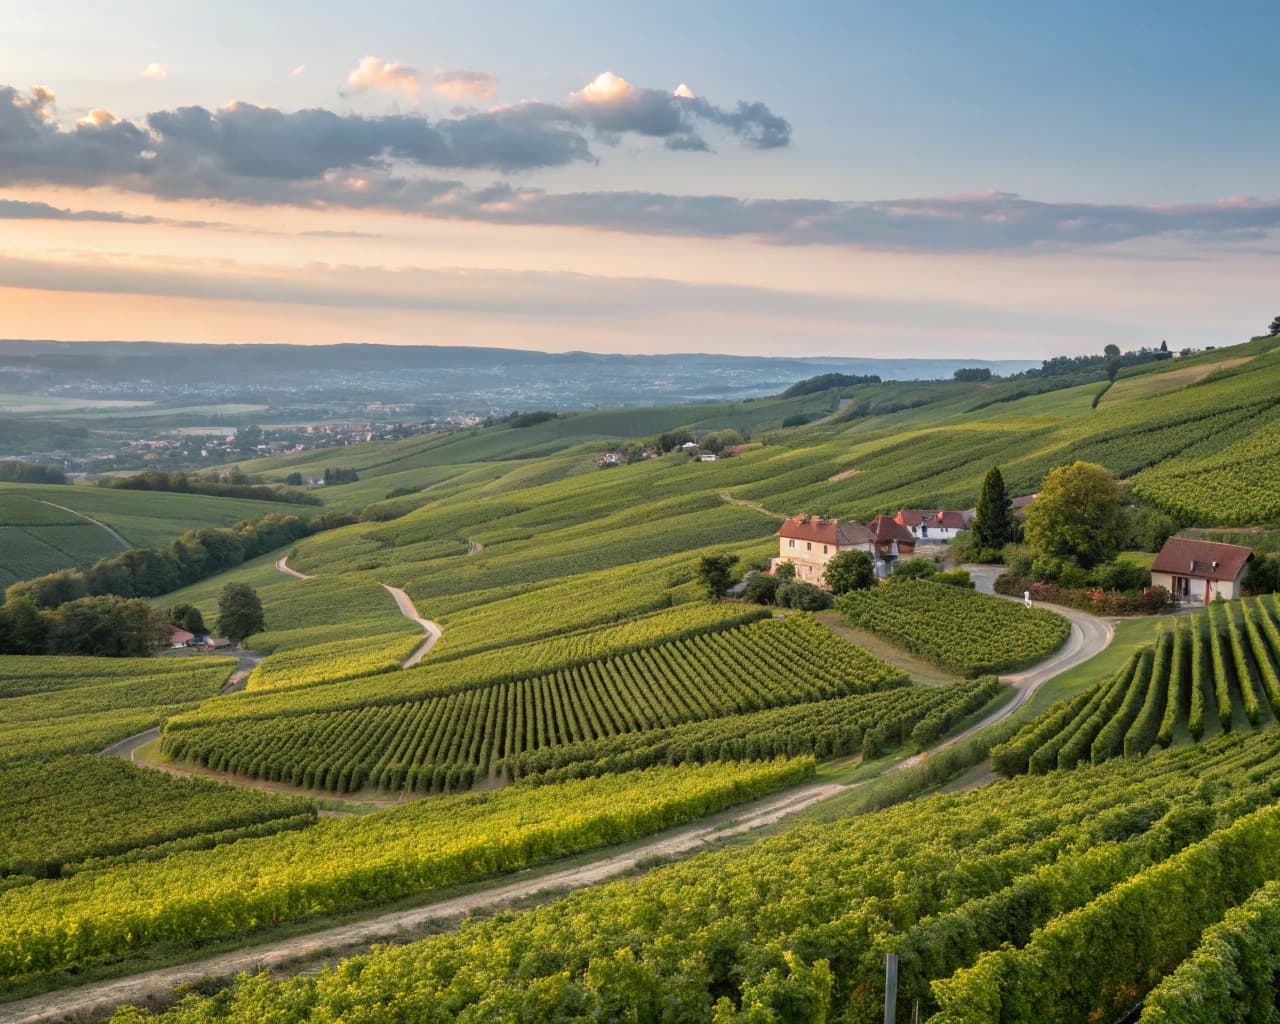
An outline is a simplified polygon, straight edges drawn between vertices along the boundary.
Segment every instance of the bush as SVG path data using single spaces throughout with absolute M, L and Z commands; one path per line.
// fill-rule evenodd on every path
M 934 561 L 921 557 L 914 557 L 898 562 L 894 567 L 891 573 L 891 578 L 895 580 L 921 579 L 935 576 L 938 572 L 938 566 Z
M 818 611 L 831 608 L 834 602 L 831 594 L 813 584 L 802 582 L 788 582 L 778 587 L 776 593 L 776 601 L 779 606 L 804 611 Z
M 774 603 L 778 588 L 778 581 L 774 576 L 760 572 L 755 572 L 749 576 L 743 595 L 744 600 L 752 603 L 765 605 Z
M 939 572 L 930 577 L 935 582 L 972 590 L 976 588 L 969 572 L 961 567 L 954 570 Z
M 1149 587 L 1139 594 L 1128 594 L 1117 592 L 1102 592 L 1080 588 L 1071 588 L 1006 573 L 997 578 L 994 587 L 996 593 L 1020 598 L 1029 591 L 1033 600 L 1071 607 L 1099 615 L 1147 615 L 1160 613 L 1169 606 L 1170 594 L 1162 587 Z

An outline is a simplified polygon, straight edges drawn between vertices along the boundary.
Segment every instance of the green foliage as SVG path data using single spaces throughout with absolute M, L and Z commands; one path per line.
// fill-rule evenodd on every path
M 1223 1021 L 1265 1021 L 1275 1019 L 1275 977 L 1280 968 L 1280 882 L 1270 880 L 1255 891 L 1243 904 L 1227 910 L 1222 920 L 1205 930 L 1193 952 L 1146 997 L 1138 1024 L 1216 1024 Z M 1275 325 L 1280 332 L 1280 317 Z
M 541 674 L 520 674 L 416 701 L 313 714 L 299 714 L 296 702 L 286 718 L 216 719 L 202 714 L 168 722 L 162 748 L 173 758 L 193 760 L 208 768 L 318 789 L 353 792 L 362 788 L 427 791 L 464 788 L 495 775 L 504 763 L 526 752 L 580 744 L 767 708 L 816 701 L 904 684 L 901 672 L 842 640 L 804 615 L 781 620 L 762 619 L 735 629 L 708 632 Z M 254 714 L 257 699 L 240 701 Z
M 931 579 L 935 582 L 970 590 L 977 589 L 970 573 L 963 568 L 958 567 L 952 570 L 940 571 L 932 575 Z
M 50 465 L 14 460 L 0 460 L 0 482 L 48 484 L 63 485 L 67 483 L 66 475 L 62 470 Z
M 225 995 L 183 1003 L 160 1018 L 166 1024 L 277 1022 L 348 1018 L 361 1007 L 376 1015 L 389 1005 L 407 1019 L 426 1019 L 444 1006 L 452 1017 L 480 1020 L 514 1018 L 531 1010 L 539 1021 L 645 1018 L 655 1004 L 682 1020 L 747 1013 L 766 1020 L 881 1020 L 885 951 L 900 954 L 899 1005 L 921 1000 L 924 1017 L 944 1006 L 942 1020 L 974 1023 L 993 1019 L 1075 1021 L 1118 1019 L 1199 943 L 1202 930 L 1276 874 L 1280 817 L 1271 793 L 1280 737 L 1264 733 L 1217 742 L 1205 750 L 1178 750 L 1045 778 L 1024 778 L 972 792 L 923 798 L 878 812 L 805 827 L 569 895 L 537 909 L 467 923 L 455 932 L 382 949 L 331 969 L 281 982 L 242 977 Z M 136 1010 L 119 1021 L 148 1019 Z
M 315 807 L 308 799 L 279 797 L 198 779 L 180 779 L 163 773 L 141 769 L 123 760 L 83 755 L 26 767 L 9 768 L 0 773 L 0 877 L 19 875 L 42 878 L 63 878 L 90 867 L 164 857 L 180 848 L 205 848 L 253 835 L 303 827 L 316 821 Z
M 1069 466 L 1058 467 L 1049 473 L 1027 513 L 1025 532 L 1028 543 L 1038 555 L 1061 559 L 1075 559 L 1085 570 L 1114 558 L 1125 538 L 1126 524 L 1119 488 L 1105 467 L 1078 460 Z
M 384 902 L 500 872 L 517 870 L 558 856 L 631 840 L 800 781 L 814 772 L 811 758 L 749 765 L 725 764 L 652 769 L 618 777 L 571 782 L 555 789 L 512 787 L 490 793 L 425 801 L 348 820 L 325 820 L 313 826 L 209 849 L 178 852 L 160 860 L 80 873 L 66 879 L 39 881 L 3 894 L 7 913 L 0 921 L 0 978 L 10 981 L 55 970 L 73 969 L 159 944 L 182 945 L 249 934 L 272 923 Z
M 1027 609 L 1010 602 L 928 580 L 912 580 L 881 585 L 870 591 L 847 593 L 836 605 L 852 626 L 871 630 L 891 642 L 960 675 L 975 676 L 1024 667 L 1045 658 L 1065 642 L 1071 625 L 1060 616 L 1042 609 Z
M 179 603 L 172 606 L 168 612 L 168 620 L 173 626 L 195 634 L 202 634 L 207 631 L 202 613 L 198 607 L 187 603 Z
M 775 602 L 781 607 L 804 611 L 818 611 L 830 608 L 834 603 L 831 594 L 814 584 L 792 580 L 778 585 L 775 595 Z
M 168 715 L 191 708 L 217 693 L 235 665 L 231 660 L 214 658 L 134 659 L 17 656 L 0 658 L 0 766 L 26 763 L 73 753 L 90 752 L 159 724 Z
M 1012 508 L 1011 499 L 1007 493 L 1002 473 L 999 468 L 993 466 L 985 476 L 978 499 L 974 518 L 970 526 L 973 543 L 978 550 L 999 550 L 1006 544 L 1019 540 L 1019 529 Z
M 790 398 L 827 391 L 833 389 L 840 389 L 863 384 L 880 384 L 881 378 L 877 375 L 850 375 L 838 373 L 827 373 L 808 378 L 790 386 L 779 397 Z
M 823 579 L 832 593 L 838 596 L 854 590 L 862 590 L 873 586 L 876 581 L 874 567 L 871 557 L 867 552 L 859 550 L 840 551 L 829 560 L 824 570 Z M 793 577 L 795 572 L 794 565 L 786 563 L 790 568 Z
M 1177 619 L 1112 678 L 1076 697 L 1070 704 L 1058 704 L 1027 725 L 1006 744 L 993 750 L 993 767 L 1008 775 L 1074 766 L 1087 751 L 1093 764 L 1116 756 L 1134 757 L 1146 754 L 1156 745 L 1169 746 L 1180 724 L 1198 742 L 1216 721 L 1217 732 L 1230 732 L 1238 710 L 1254 728 L 1264 723 L 1264 708 L 1280 719 L 1280 623 L 1275 603 L 1263 598 L 1239 601 L 1217 603 L 1188 619 Z
M 939 571 L 938 564 L 931 559 L 920 557 L 915 557 L 902 560 L 895 564 L 889 577 L 896 582 L 914 579 L 926 579 L 935 577 Z
M 749 576 L 742 595 L 744 600 L 756 604 L 766 605 L 774 603 L 779 583 L 778 579 L 772 574 L 756 571 Z
M 264 629 L 264 617 L 262 603 L 255 590 L 245 584 L 229 583 L 223 587 L 219 596 L 218 617 L 218 628 L 223 635 L 238 643 L 248 636 Z
M 99 485 L 117 489 L 141 491 L 180 493 L 312 505 L 320 505 L 319 499 L 305 492 L 285 490 L 255 482 L 235 468 L 224 474 L 216 473 L 194 476 L 181 472 L 171 474 L 160 470 L 150 469 L 138 474 L 113 477 Z
M 712 602 L 720 599 L 733 583 L 732 567 L 738 560 L 736 555 L 723 553 L 702 555 L 697 570 L 697 578 L 704 591 Z

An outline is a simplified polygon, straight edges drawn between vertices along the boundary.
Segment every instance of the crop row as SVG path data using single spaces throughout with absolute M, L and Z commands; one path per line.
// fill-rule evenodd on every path
M 334 665 L 335 678 L 293 693 L 251 693 L 210 704 L 173 722 L 174 729 L 239 719 L 277 718 L 319 712 L 401 703 L 500 683 L 517 681 L 554 671 L 571 669 L 592 660 L 620 655 L 645 647 L 731 628 L 769 617 L 765 608 L 697 603 L 663 610 L 603 628 L 490 650 L 453 660 L 439 653 L 446 640 L 442 640 L 423 664 L 401 672 L 346 678 L 341 664 Z M 285 655 L 273 655 L 261 664 L 271 670 Z M 310 658 L 300 649 L 296 658 Z M 453 635 L 447 626 L 446 639 Z
M 1280 735 L 1263 732 L 1222 738 L 1202 749 L 1179 749 L 1050 777 L 1022 777 L 972 792 L 915 800 L 884 811 L 810 826 L 654 870 L 644 877 L 586 889 L 537 909 L 468 923 L 455 932 L 377 951 L 315 975 L 278 982 L 244 978 L 214 1001 L 191 1000 L 160 1018 L 167 1024 L 348 1019 L 392 1005 L 401 1019 L 537 1020 L 661 1019 L 664 1007 L 682 1019 L 845 1020 L 864 1022 L 883 1020 L 884 953 L 899 954 L 899 1016 L 919 999 L 924 1016 L 952 1022 L 1118 1020 L 1198 944 L 1203 929 L 1280 870 L 1274 851 L 1280 829 L 1271 780 L 1280 768 Z M 133 1010 L 119 1022 L 150 1019 Z
M 328 819 L 308 828 L 202 850 L 176 853 L 161 860 L 81 873 L 64 880 L 45 880 L 0 893 L 0 978 L 12 983 L 24 977 L 120 957 L 157 944 L 182 945 L 247 934 L 276 923 L 393 900 L 609 844 L 627 841 L 753 798 L 813 774 L 811 758 L 749 765 L 726 764 L 664 768 L 572 783 L 552 789 L 515 786 L 490 793 L 428 800 L 351 819 Z
M 994 677 L 942 686 L 912 686 L 729 716 L 667 728 L 525 752 L 508 761 L 507 769 L 514 778 L 533 777 L 544 783 L 660 764 L 703 763 L 716 760 L 754 760 L 810 754 L 819 760 L 858 754 L 873 758 L 909 742 L 922 747 L 945 735 L 959 722 L 988 703 L 999 691 L 1001 683 Z
M 1111 757 L 1143 755 L 1156 744 L 1168 746 L 1181 726 L 1197 741 L 1208 731 L 1229 732 L 1237 722 L 1237 712 L 1253 727 L 1269 718 L 1280 718 L 1280 627 L 1274 598 L 1256 598 L 1225 604 L 1220 602 L 1188 619 L 1175 619 L 1148 648 L 1134 654 L 1121 672 L 1071 700 L 1058 703 L 993 752 L 993 766 L 1005 775 L 1073 767 L 1083 759 L 1096 764 Z
M 736 629 L 671 641 L 555 672 L 408 703 L 286 718 L 190 727 L 174 722 L 166 730 L 163 749 L 174 758 L 193 760 L 212 769 L 328 790 L 355 791 L 367 785 L 396 791 L 453 789 L 498 772 L 503 762 L 528 751 L 585 742 L 766 708 L 873 691 L 907 682 L 899 671 L 840 639 L 805 615 L 782 621 L 764 619 Z
M 1048 656 L 1066 641 L 1071 624 L 1061 616 L 1043 609 L 1025 609 L 1012 602 L 924 580 L 889 582 L 865 591 L 853 591 L 838 600 L 838 608 L 851 625 L 870 630 L 901 647 L 959 675 L 974 676 L 1024 667 Z
M 58 878 L 82 869 L 86 863 L 132 855 L 154 856 L 158 848 L 171 849 L 176 840 L 211 840 L 218 835 L 239 834 L 245 827 L 272 824 L 276 830 L 315 822 L 315 805 L 303 798 L 285 798 L 197 779 L 180 779 L 158 772 L 141 770 L 124 760 L 83 755 L 0 771 L 0 877 L 11 875 Z
M 20 660 L 30 663 L 36 677 L 48 682 L 48 692 L 30 692 L 0 699 L 0 765 L 13 765 L 74 753 L 89 752 L 160 723 L 169 714 L 190 709 L 218 692 L 235 664 L 224 658 L 144 659 L 114 659 L 113 671 L 104 675 L 75 675 L 71 687 L 50 668 L 76 659 L 24 656 Z M 132 679 L 121 674 L 130 665 L 145 673 Z

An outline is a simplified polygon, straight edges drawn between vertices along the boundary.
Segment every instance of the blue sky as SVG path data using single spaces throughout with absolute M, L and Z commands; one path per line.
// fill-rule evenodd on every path
M 0 86 L 11 86 L 13 113 L 44 133 L 39 153 L 0 122 L 0 238 L 8 254 L 0 278 L 20 316 L 3 333 L 33 333 L 43 272 L 64 296 L 43 335 L 85 336 L 107 296 L 116 333 L 183 340 L 342 340 L 358 326 L 373 340 L 461 340 L 544 348 L 765 350 L 780 342 L 820 353 L 907 342 L 923 351 L 1037 355 L 1157 341 L 1216 343 L 1271 319 L 1280 217 L 1274 59 L 1280 4 L 781 4 L 127 3 L 24 10 L 0 39 Z M 320 303 L 264 303 L 268 289 L 233 288 L 232 281 L 298 279 L 317 261 L 364 279 L 365 318 L 325 317 Z M 465 316 L 443 304 L 406 314 L 395 290 L 422 271 L 453 273 L 479 291 Z M 341 131 L 381 132 L 391 149 L 352 163 L 314 152 L 330 134 L 297 110 L 331 111 Z M 87 115 L 101 132 L 132 138 L 134 164 L 112 168 L 74 132 Z M 584 277 L 627 297 L 622 325 L 576 309 Z M 497 274 L 536 281 L 544 312 L 505 309 Z M 674 285 L 703 293 L 705 312 L 679 323 L 660 303 Z M 743 324 L 726 294 L 778 295 L 775 315 Z M 221 148 L 212 148 L 173 112 L 202 107 Z M 128 270 L 185 278 L 161 290 L 130 290 Z M 477 91 L 440 95 L 449 72 L 468 72 Z M 626 79 L 594 95 L 581 90 L 605 71 Z M 1039 316 L 1053 328 L 1032 334 L 1008 325 Z M 363 58 L 374 58 L 369 85 L 352 85 Z M 948 334 L 943 323 L 960 303 L 965 327 Z M 83 300 L 66 299 L 67 281 L 84 280 Z M 432 125 L 449 127 L 442 141 L 421 138 Z M 38 84 L 57 100 L 32 102 Z

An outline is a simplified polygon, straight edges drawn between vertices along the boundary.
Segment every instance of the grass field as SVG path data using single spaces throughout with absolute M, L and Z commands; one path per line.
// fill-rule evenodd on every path
M 101 558 L 117 554 L 127 546 L 144 547 L 162 546 L 189 528 L 226 526 L 270 513 L 297 512 L 301 507 L 277 503 L 187 494 L 145 492 L 81 486 L 12 484 L 0 483 L 0 588 L 19 580 L 70 567 L 84 567 Z M 121 534 L 127 545 L 113 538 L 108 531 L 74 514 L 78 512 L 95 519 Z M 54 504 L 73 511 L 68 512 L 52 507 Z

